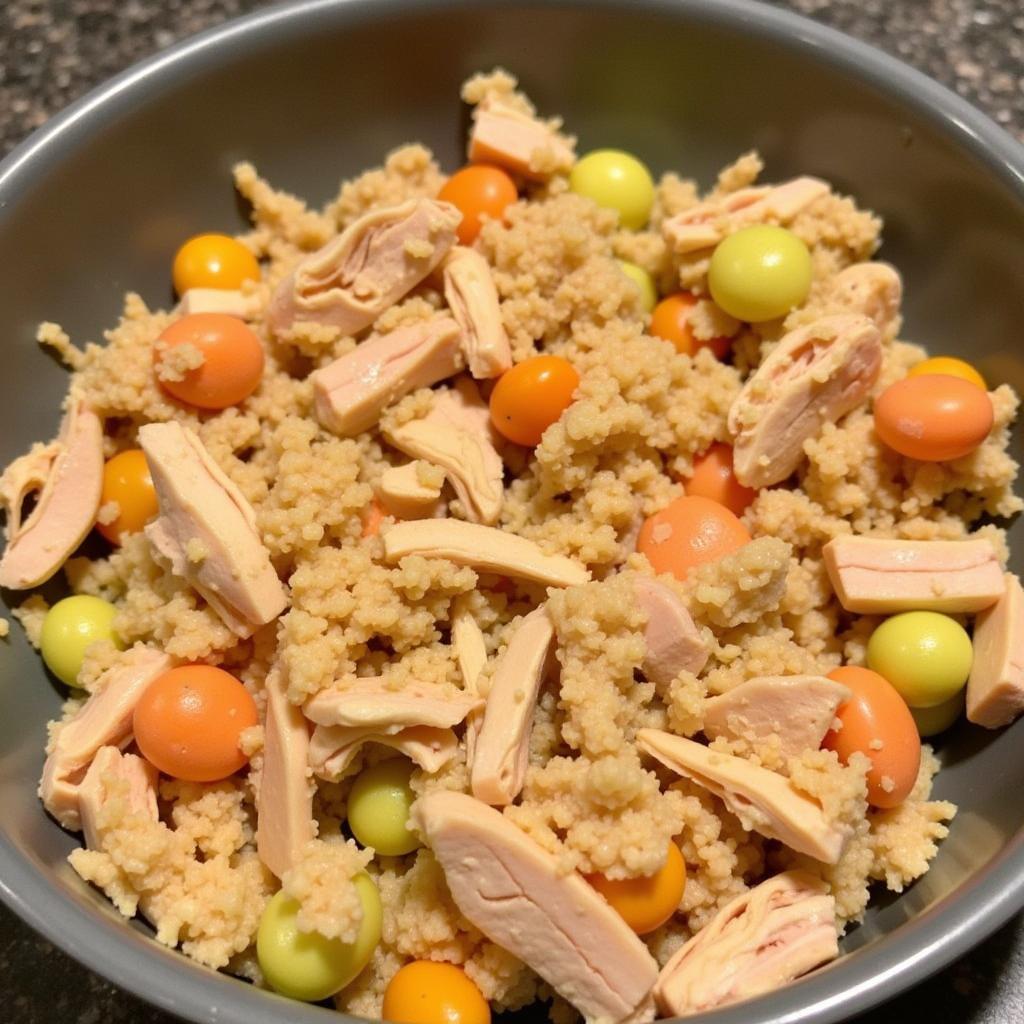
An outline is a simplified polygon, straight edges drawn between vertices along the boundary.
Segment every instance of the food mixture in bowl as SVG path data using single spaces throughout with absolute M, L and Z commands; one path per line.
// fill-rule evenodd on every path
M 420 144 L 397 149 L 317 212 L 239 164 L 234 181 L 253 211 L 249 234 L 189 239 L 172 262 L 178 307 L 152 311 L 134 294 L 103 344 L 78 349 L 55 323 L 38 332 L 72 370 L 60 436 L 12 462 L 0 481 L 8 522 L 0 585 L 28 592 L 63 570 L 73 595 L 53 605 L 29 594 L 14 612 L 53 674 L 73 689 L 49 736 L 40 796 L 46 811 L 85 841 L 69 858 L 77 873 L 190 957 L 295 998 L 407 1024 L 485 1024 L 492 1013 L 545 1001 L 552 1019 L 618 1023 L 694 1013 L 771 990 L 837 957 L 841 933 L 862 917 L 874 884 L 899 893 L 927 870 L 956 808 L 930 796 L 938 762 L 926 743 L 961 717 L 999 728 L 1024 708 L 1024 597 L 995 520 L 1020 511 L 1007 444 L 1018 398 L 1005 384 L 990 391 L 975 368 L 901 339 L 899 271 L 875 260 L 881 220 L 814 176 L 760 185 L 761 159 L 745 153 L 706 191 L 672 171 L 655 183 L 640 159 L 612 149 L 579 156 L 560 122 L 543 120 L 505 71 L 465 83 L 472 114 L 467 166 L 448 177 Z M 74 554 L 94 527 L 93 558 Z

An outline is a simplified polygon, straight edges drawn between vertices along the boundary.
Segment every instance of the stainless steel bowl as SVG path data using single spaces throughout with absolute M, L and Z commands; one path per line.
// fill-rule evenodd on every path
M 266 10 L 188 41 L 130 70 L 67 110 L 0 164 L 0 302 L 5 330 L 0 463 L 54 431 L 66 376 L 34 344 L 37 322 L 55 318 L 79 341 L 96 338 L 118 315 L 122 291 L 135 289 L 153 304 L 169 302 L 168 266 L 179 241 L 194 232 L 242 225 L 228 173 L 234 160 L 249 158 L 273 181 L 319 203 L 334 193 L 338 180 L 362 169 L 405 140 L 423 140 L 449 168 L 461 161 L 465 124 L 457 89 L 468 72 L 500 63 L 514 70 L 544 111 L 563 113 L 584 149 L 615 145 L 641 154 L 657 170 L 676 169 L 707 183 L 718 168 L 749 147 L 759 147 L 773 179 L 804 172 L 822 175 L 886 218 L 884 257 L 899 265 L 906 282 L 905 336 L 977 363 L 991 380 L 1024 385 L 1019 328 L 1024 321 L 1024 150 L 977 111 L 932 81 L 872 49 L 804 19 L 741 0 L 314 0 Z M 805 980 L 748 1004 L 689 1020 L 719 1024 L 825 1024 L 857 1013 L 943 967 L 1024 906 L 1024 724 L 997 734 L 964 725 L 944 742 L 937 792 L 961 807 L 930 873 L 898 898 L 880 898 L 843 944 L 848 956 Z M 64 858 L 75 842 L 44 815 L 35 797 L 46 721 L 56 714 L 61 697 L 16 627 L 0 668 L 0 897 L 39 931 L 112 981 L 192 1021 L 225 1024 L 329 1021 L 328 1010 L 291 1003 L 200 967 L 154 943 L 142 924 L 125 925 L 105 900 L 74 877 Z M 1024 569 L 1024 531 L 1015 527 L 1015 568 Z

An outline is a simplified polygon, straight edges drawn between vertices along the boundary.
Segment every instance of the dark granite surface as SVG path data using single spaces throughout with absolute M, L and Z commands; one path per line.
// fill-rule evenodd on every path
M 259 0 L 0 0 L 0 157 L 74 98 L 133 62 L 190 34 L 268 4 Z M 1024 142 L 1024 0 L 789 0 L 778 4 L 812 16 L 890 52 L 954 88 Z M 0 909 L 0 1019 L 6 1024 L 172 1024 L 172 1019 L 114 988 L 35 935 L 4 908 Z M 899 1024 L 918 1020 L 936 1024 L 1011 1024 L 1024 1021 L 1024 917 L 1017 917 L 967 957 L 937 977 L 861 1019 L 859 1024 Z

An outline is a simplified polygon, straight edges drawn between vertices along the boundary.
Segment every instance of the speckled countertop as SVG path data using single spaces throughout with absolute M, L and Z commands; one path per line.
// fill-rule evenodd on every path
M 133 62 L 184 37 L 238 15 L 268 5 L 264 0 L 0 0 L 0 157 L 73 99 Z M 885 49 L 956 90 L 1024 142 L 1024 0 L 784 0 L 781 4 Z M 34 934 L 4 908 L 0 906 L 0 1018 L 7 1024 L 172 1024 L 172 1018 L 114 988 Z M 970 955 L 930 981 L 860 1019 L 859 1024 L 901 1024 L 922 1019 L 939 1024 L 1013 1024 L 1024 1021 L 1024 915 L 1013 920 Z

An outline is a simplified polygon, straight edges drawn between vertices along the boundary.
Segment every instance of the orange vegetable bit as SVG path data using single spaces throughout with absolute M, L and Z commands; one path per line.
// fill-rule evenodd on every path
M 545 430 L 558 419 L 571 403 L 580 378 L 572 364 L 560 356 L 541 355 L 529 358 L 511 368 L 500 377 L 490 397 L 491 419 L 496 429 L 507 439 L 524 446 L 534 446 L 539 443 Z
M 733 512 L 721 504 L 706 497 L 686 495 L 676 499 L 661 511 L 648 518 L 641 528 L 636 549 L 646 556 L 656 573 L 671 573 L 682 581 L 692 568 L 721 558 L 735 551 L 751 540 L 750 534 Z
M 722 504 L 737 516 L 741 515 L 757 496 L 757 490 L 741 485 L 734 475 L 732 446 L 722 443 L 714 443 L 708 450 L 694 460 L 693 472 L 685 483 L 686 495 L 705 497 Z
M 680 353 L 693 356 L 701 347 L 708 347 L 720 361 L 728 354 L 731 344 L 731 338 L 719 337 L 708 340 L 699 340 L 695 338 L 689 326 L 689 317 L 698 300 L 690 292 L 680 291 L 661 300 L 653 310 L 650 329 L 652 335 L 671 342 Z
M 364 511 L 361 537 L 365 539 L 377 536 L 380 531 L 381 524 L 385 515 L 384 509 L 378 498 L 374 496 Z
M 198 367 L 185 371 L 179 379 L 163 379 L 158 372 L 158 379 L 161 386 L 178 400 L 205 409 L 219 410 L 237 404 L 251 395 L 259 385 L 264 370 L 264 353 L 260 341 L 251 329 L 240 319 L 220 313 L 199 313 L 186 316 L 168 326 L 161 334 L 154 349 L 154 358 L 158 370 L 176 347 L 186 344 L 193 346 L 203 354 L 203 362 Z
M 906 377 L 887 388 L 875 402 L 874 419 L 876 433 L 886 445 L 906 457 L 929 462 L 947 461 L 963 457 L 978 448 L 988 436 L 993 426 L 994 414 L 991 399 L 984 389 L 960 377 L 947 374 L 928 374 Z
M 980 372 L 969 363 L 954 357 L 944 356 L 937 356 L 926 359 L 909 370 L 907 376 L 912 377 L 926 375 L 944 374 L 959 377 L 987 391 L 987 384 Z
M 258 281 L 260 277 L 260 268 L 256 257 L 243 245 L 232 237 L 221 234 L 210 233 L 196 236 L 190 239 L 179 248 L 174 260 L 172 273 L 175 290 L 180 296 L 192 288 L 207 288 L 231 290 L 237 289 L 246 281 Z
M 382 1010 L 382 1019 L 399 1024 L 490 1024 L 491 1017 L 489 1005 L 477 987 L 461 968 L 449 963 L 420 960 L 406 964 L 392 978 L 385 991 Z
M 502 219 L 506 208 L 518 198 L 516 186 L 508 174 L 497 167 L 480 164 L 465 167 L 453 174 L 443 186 L 438 194 L 438 199 L 452 203 L 461 211 L 463 218 L 457 229 L 459 243 L 469 246 L 476 238 L 482 226 L 482 218 L 486 216 L 498 220 Z
M 145 456 L 141 449 L 131 449 L 120 452 L 107 461 L 104 468 L 101 498 L 101 506 L 115 501 L 119 509 L 118 517 L 110 523 L 96 522 L 97 530 L 111 543 L 120 544 L 124 536 L 141 531 L 145 524 L 159 513 L 156 493 Z
M 909 795 L 916 781 L 920 764 L 921 748 L 919 733 L 910 710 L 895 688 L 880 674 L 862 667 L 846 666 L 832 670 L 828 677 L 849 688 L 854 696 L 839 707 L 836 716 L 842 724 L 840 731 L 830 731 L 823 740 L 823 748 L 835 751 L 844 765 L 856 751 L 865 755 L 873 762 L 867 777 L 869 803 L 880 808 L 895 808 Z
M 226 778 L 244 767 L 248 759 L 239 748 L 240 733 L 258 723 L 256 705 L 247 690 L 234 676 L 216 667 L 195 664 L 172 669 L 155 679 L 145 690 L 135 709 L 133 723 L 134 738 L 145 758 L 164 774 L 187 781 L 210 782 Z
M 621 880 L 610 880 L 599 873 L 586 878 L 594 888 L 598 890 L 625 921 L 639 935 L 645 935 L 655 930 L 671 918 L 680 905 L 686 884 L 686 866 L 678 847 L 669 841 L 666 861 L 662 868 L 651 876 Z

